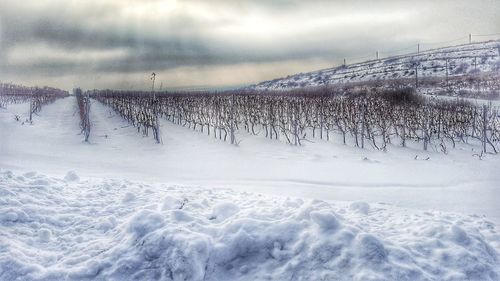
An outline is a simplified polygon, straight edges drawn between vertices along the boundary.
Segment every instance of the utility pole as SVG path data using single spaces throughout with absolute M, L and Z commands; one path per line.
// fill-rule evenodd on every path
M 155 96 L 154 87 L 156 74 L 153 72 L 150 79 L 152 80 L 152 88 L 153 98 L 155 98 Z
M 448 71 L 448 59 L 446 59 L 446 84 L 447 88 L 449 85 L 449 81 L 448 74 L 449 76 Z
M 421 53 L 420 52 L 420 43 L 418 43 L 417 46 L 417 54 Z
M 477 56 L 475 56 L 474 59 L 474 69 L 475 75 L 474 73 L 475 77 L 477 86 L 478 95 L 480 91 L 480 75 L 477 68 Z
M 473 43 L 472 42 L 472 34 L 469 34 L 469 44 Z
M 344 66 L 346 66 L 346 58 L 344 58 L 343 63 Z
M 378 61 L 379 57 L 379 53 L 380 52 L 376 51 L 376 58 Z
M 418 65 L 416 62 L 415 67 L 415 89 L 418 89 L 418 85 L 419 87 L 418 82 Z

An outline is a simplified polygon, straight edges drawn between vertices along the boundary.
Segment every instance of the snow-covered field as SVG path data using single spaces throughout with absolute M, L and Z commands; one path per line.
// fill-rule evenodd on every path
M 500 280 L 500 236 L 495 225 L 500 225 L 500 172 L 500 157 L 488 154 L 480 160 L 475 154 L 481 148 L 463 145 L 445 155 L 437 151 L 425 152 L 418 148 L 390 147 L 387 152 L 356 148 L 330 142 L 305 143 L 301 148 L 255 136 L 239 135 L 240 145 L 236 147 L 163 120 L 162 127 L 163 145 L 156 145 L 151 137 L 145 137 L 101 104 L 93 102 L 91 112 L 92 130 L 89 144 L 82 142 L 74 97 L 69 97 L 44 107 L 31 126 L 14 120 L 14 114 L 26 116 L 29 104 L 11 105 L 6 109 L 0 109 L 0 280 L 59 280 L 63 279 L 140 280 L 162 279 L 167 280 L 236 280 Z

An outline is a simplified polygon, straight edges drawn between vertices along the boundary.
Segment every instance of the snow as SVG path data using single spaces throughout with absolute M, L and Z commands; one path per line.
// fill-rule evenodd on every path
M 93 102 L 91 110 L 92 129 L 89 143 L 84 143 L 79 131 L 75 97 L 69 97 L 44 107 L 31 126 L 14 120 L 13 115 L 26 116 L 29 105 L 20 103 L 0 110 L 0 280 L 275 280 L 500 280 L 500 236 L 495 225 L 500 223 L 498 156 L 486 154 L 481 160 L 473 156 L 478 148 L 460 144 L 446 155 L 436 150 L 425 152 L 419 147 L 402 148 L 392 144 L 385 152 L 342 145 L 340 140 L 306 142 L 304 146 L 294 147 L 258 136 L 239 134 L 240 145 L 235 147 L 214 138 L 161 120 L 163 145 L 156 145 L 152 137 L 145 137 L 101 104 Z
M 357 202 L 352 202 L 349 207 L 351 211 L 356 211 L 362 214 L 367 215 L 369 212 L 370 208 L 368 203 L 360 201 L 355 201 Z
M 209 218 L 218 222 L 224 221 L 232 216 L 237 214 L 240 210 L 238 206 L 232 203 L 228 202 L 222 202 L 224 203 L 219 203 L 214 206 L 212 214 Z
M 0 280 L 152 280 L 332 280 L 465 280 L 498 280 L 500 275 L 500 236 L 493 224 L 482 218 L 451 213 L 415 211 L 384 204 L 360 202 L 353 204 L 339 201 L 331 202 L 209 188 L 109 179 L 91 179 L 78 182 L 31 172 L 30 177 L 4 170 L 0 172 L 1 214 L 24 214 L 23 216 L 3 215 L 0 227 Z M 47 188 L 41 189 L 32 179 L 48 182 Z M 115 200 L 127 196 L 134 193 L 136 201 Z M 360 214 L 359 209 L 371 211 Z
M 317 140 L 306 142 L 302 147 L 293 147 L 282 142 L 244 134 L 236 135 L 240 143 L 237 148 L 212 137 L 162 120 L 163 145 L 156 145 L 152 137 L 144 137 L 106 107 L 96 102 L 92 104 L 91 115 L 92 129 L 89 143 L 84 143 L 79 128 L 75 97 L 69 97 L 44 107 L 31 125 L 22 125 L 13 118 L 13 114 L 26 115 L 29 104 L 10 106 L 0 114 L 0 154 L 0 167 L 21 173 L 36 171 L 49 175 L 65 177 L 68 170 L 76 172 L 80 178 L 117 178 L 174 184 L 199 185 L 212 188 L 226 187 L 236 190 L 328 200 L 383 202 L 421 210 L 433 209 L 484 216 L 500 225 L 500 206 L 497 199 L 500 195 L 498 168 L 500 164 L 500 157 L 486 154 L 481 160 L 474 156 L 480 148 L 472 146 L 458 145 L 446 155 L 432 148 L 425 153 L 420 146 L 404 148 L 390 144 L 387 152 L 377 151 L 370 148 L 364 149 L 343 145 L 340 138 L 328 142 Z
M 319 211 L 315 212 L 311 212 L 309 215 L 313 222 L 315 222 L 322 230 L 331 232 L 335 231 L 339 228 L 340 224 L 336 216 L 336 215 L 331 212 L 327 211 Z
M 343 66 L 336 67 L 305 73 L 296 74 L 285 77 L 263 82 L 247 87 L 248 89 L 263 90 L 285 90 L 309 87 L 319 87 L 327 85 L 373 81 L 382 81 L 398 79 L 412 79 L 411 86 L 415 77 L 415 63 L 418 63 L 418 76 L 422 78 L 431 77 L 456 77 L 466 74 L 472 74 L 494 72 L 500 70 L 500 41 L 480 42 L 428 50 L 409 54 L 353 63 Z M 432 87 L 422 86 L 428 89 L 419 89 L 420 92 L 428 93 L 435 93 L 443 90 Z M 445 70 L 448 65 L 448 71 Z
M 136 199 L 136 197 L 133 193 L 129 192 L 127 193 L 126 193 L 122 200 L 123 203 L 124 201 L 124 203 L 132 201 Z
M 165 224 L 163 217 L 160 213 L 148 210 L 143 210 L 137 214 L 131 219 L 129 223 L 128 232 L 137 237 L 142 237 L 148 233 L 153 231 L 164 226 Z
M 41 242 L 49 242 L 51 237 L 52 231 L 51 233 L 50 229 L 44 228 L 42 228 L 38 230 L 38 236 Z
M 70 181 L 79 181 L 80 179 L 78 175 L 77 175 L 75 171 L 69 171 L 64 178 L 65 180 Z

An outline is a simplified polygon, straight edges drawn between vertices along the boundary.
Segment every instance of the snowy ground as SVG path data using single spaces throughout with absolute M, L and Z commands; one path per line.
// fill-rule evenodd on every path
M 241 145 L 237 147 L 165 121 L 162 125 L 163 145 L 156 145 L 151 137 L 144 137 L 101 104 L 93 102 L 91 111 L 92 131 L 90 144 L 83 143 L 79 131 L 74 96 L 44 107 L 31 126 L 14 120 L 14 114 L 26 116 L 28 104 L 12 105 L 0 112 L 0 280 L 7 280 L 24 272 L 31 275 L 19 279 L 62 279 L 64 275 L 74 279 L 94 278 L 123 280 L 128 278 L 149 279 L 158 276 L 180 278 L 188 274 L 195 280 L 205 278 L 210 280 L 233 279 L 308 279 L 316 273 L 315 280 L 338 278 L 367 280 L 426 280 L 500 280 L 498 258 L 500 240 L 494 225 L 500 225 L 500 172 L 500 157 L 488 155 L 479 161 L 474 147 L 462 146 L 446 155 L 434 151 L 424 152 L 420 149 L 392 147 L 386 152 L 359 149 L 331 142 L 306 143 L 304 147 L 293 147 L 257 136 L 240 135 Z M 70 170 L 75 170 L 82 180 L 63 179 Z M 344 200 L 369 202 L 352 205 Z
M 80 180 L 77 174 L 69 172 L 64 179 L 54 178 L 32 172 L 23 174 L 2 171 L 0 175 L 0 236 L 0 280 L 156 280 L 443 280 L 498 280 L 500 264 L 499 258 L 500 236 L 490 222 L 476 216 L 465 216 L 435 212 L 410 211 L 383 204 L 368 204 L 364 202 L 344 203 L 270 196 L 219 189 L 136 183 L 125 180 Z

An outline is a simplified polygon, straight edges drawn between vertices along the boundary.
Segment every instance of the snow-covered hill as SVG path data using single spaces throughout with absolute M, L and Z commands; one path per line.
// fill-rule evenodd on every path
M 249 89 L 264 90 L 282 90 L 309 87 L 316 87 L 344 83 L 353 83 L 386 80 L 411 79 L 415 80 L 418 75 L 419 79 L 434 77 L 439 77 L 443 78 L 447 75 L 451 78 L 465 75 L 500 71 L 500 41 L 489 41 L 429 50 L 416 53 L 373 60 L 305 73 L 298 74 L 263 82 L 249 87 Z

